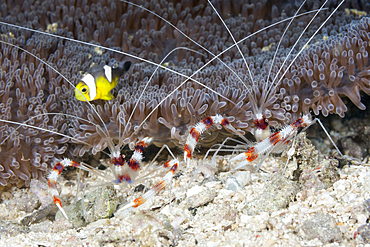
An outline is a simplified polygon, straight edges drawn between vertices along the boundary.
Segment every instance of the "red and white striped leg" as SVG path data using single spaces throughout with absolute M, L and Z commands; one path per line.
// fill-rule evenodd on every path
M 283 151 L 290 142 L 290 140 L 296 136 L 299 127 L 304 128 L 311 125 L 313 121 L 308 113 L 291 124 L 283 128 L 282 130 L 271 135 L 267 138 L 258 143 L 254 146 L 250 148 L 245 152 L 238 155 L 230 160 L 230 162 L 238 160 L 244 160 L 235 168 L 238 169 L 254 161 L 258 158 L 262 156 L 262 158 L 266 157 L 271 152 L 275 153 L 279 153 Z M 257 172 L 261 164 L 255 168 Z
M 184 147 L 184 160 L 185 162 L 189 162 L 191 158 L 193 152 L 199 139 L 199 137 L 204 131 L 208 129 L 214 124 L 220 124 L 226 128 L 229 129 L 237 131 L 233 128 L 229 128 L 230 124 L 228 120 L 220 115 L 215 115 L 217 116 L 211 116 L 206 118 L 202 120 L 198 123 L 191 129 L 186 141 L 186 143 Z
M 165 162 L 163 165 L 164 168 L 172 167 L 170 169 L 163 178 L 163 179 L 143 195 L 137 198 L 130 203 L 129 203 L 119 210 L 118 212 L 124 214 L 138 207 L 146 202 L 151 198 L 157 194 L 166 187 L 166 185 L 170 183 L 173 176 L 177 169 L 179 165 L 179 161 L 177 159 L 173 159 L 173 160 Z
M 48 176 L 48 184 L 52 195 L 54 200 L 54 202 L 59 209 L 67 220 L 68 220 L 68 218 L 64 210 L 63 210 L 59 194 L 57 189 L 56 180 L 63 170 L 64 167 L 72 166 L 73 167 L 82 168 L 82 166 L 78 163 L 69 159 L 65 158 L 54 166 L 53 170 L 51 172 Z

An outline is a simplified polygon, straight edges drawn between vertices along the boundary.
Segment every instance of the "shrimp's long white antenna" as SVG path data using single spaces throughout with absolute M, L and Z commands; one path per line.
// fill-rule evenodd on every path
M 31 128 L 35 126 L 29 125 L 26 123 L 30 121 L 32 121 L 31 120 L 41 116 L 52 115 L 58 115 L 70 117 L 84 121 L 89 123 L 93 125 L 95 125 L 94 123 L 86 119 L 78 117 L 73 115 L 61 113 L 42 113 L 31 117 L 25 121 L 21 123 L 17 124 L 20 125 L 12 131 L 0 144 L 0 146 L 3 145 L 5 141 L 9 139 L 11 135 L 17 131 L 20 127 L 25 126 L 26 126 Z M 93 148 L 93 145 L 90 144 L 73 137 L 59 133 L 60 132 L 53 132 L 49 131 L 46 129 L 40 128 L 43 130 L 65 137 L 67 137 L 76 141 L 77 142 L 84 144 Z M 109 156 L 109 154 L 104 151 L 100 151 L 107 155 Z M 4 121 L 0 119 L 0 122 L 4 122 Z
M 139 129 L 144 123 L 159 106 L 160 105 L 168 98 L 174 93 L 190 79 L 191 80 L 196 81 L 191 78 L 195 75 L 212 62 L 226 52 L 234 47 L 234 46 L 243 42 L 247 39 L 256 34 L 274 26 L 284 22 L 293 18 L 294 17 L 291 17 L 286 19 L 270 25 L 259 30 L 254 33 L 247 36 L 235 44 L 232 45 L 211 59 L 196 71 L 189 77 L 189 76 L 182 75 L 188 79 L 185 80 L 177 87 L 163 99 L 159 103 L 147 116 L 138 127 Z M 318 10 L 313 10 L 302 14 L 298 16 L 300 16 L 313 12 L 317 11 Z M 223 96 L 216 92 L 216 94 L 221 96 L 223 99 L 227 98 Z M 210 88 L 204 85 L 206 89 Z M 212 93 L 215 90 L 211 90 Z M 227 101 L 231 102 L 229 99 Z M 203 85 L 203 84 L 200 83 L 200 85 Z M 233 102 L 232 102 L 232 103 L 236 104 Z
M 273 82 L 277 80 L 276 79 L 279 75 L 279 74 L 283 68 L 287 60 L 293 51 L 295 47 L 299 42 L 301 38 L 305 32 L 314 20 L 315 18 L 320 12 L 324 6 L 327 2 L 329 0 L 326 0 L 322 6 L 320 7 L 319 11 L 315 13 L 315 15 L 311 18 L 310 22 L 309 22 L 301 33 L 297 40 L 291 48 L 282 65 L 275 76 L 273 80 Z M 274 90 L 280 82 L 280 79 L 276 85 L 272 84 L 274 83 L 271 84 L 269 89 L 266 95 L 268 95 L 273 85 L 274 85 Z M 318 31 L 320 28 L 316 30 Z M 311 36 L 314 37 L 314 35 Z M 308 44 L 307 42 L 306 45 Z M 305 47 L 304 45 L 303 47 Z
M 189 40 L 207 52 L 214 57 L 216 56 L 210 51 L 187 35 L 174 25 L 170 22 L 161 16 L 150 10 L 140 5 L 138 5 L 134 3 L 129 2 L 125 0 L 119 0 L 122 2 L 135 6 L 144 10 L 152 14 L 165 22 L 172 27 Z M 250 89 L 245 85 L 243 81 L 235 71 L 231 68 L 224 62 L 218 57 L 217 57 L 218 61 L 219 61 L 235 75 L 239 80 L 246 88 L 248 90 Z
M 208 0 L 208 2 L 213 9 L 230 35 L 232 39 L 246 66 L 250 77 L 251 79 L 251 84 L 254 85 L 254 80 L 251 71 L 245 58 L 239 46 L 230 30 L 216 9 L 213 5 L 210 0 Z M 250 91 L 246 85 L 248 92 L 253 100 L 251 100 L 253 109 L 256 110 L 257 110 L 256 99 L 252 93 L 251 90 Z M 244 85 L 246 84 L 242 81 Z
M 47 132 L 59 135 L 63 137 L 64 137 L 71 139 L 75 139 L 72 137 L 67 135 L 51 130 L 50 130 L 43 128 L 26 124 L 24 123 L 15 122 L 13 121 L 0 119 L 0 122 L 3 122 L 18 125 L 31 128 L 38 130 Z M 76 139 L 75 140 L 88 146 L 93 147 L 92 145 L 80 140 Z
M 314 37 L 321 29 L 332 16 L 344 2 L 346 0 L 342 0 L 339 4 L 334 10 L 325 20 L 314 33 L 304 45 L 302 49 L 298 52 L 294 58 L 288 66 L 280 78 L 278 82 L 279 83 L 276 83 L 273 90 L 271 91 L 274 91 L 277 86 L 278 85 L 279 85 L 283 77 L 284 77 L 288 70 L 293 64 L 300 54 L 303 52 L 304 48 L 305 47 L 309 44 Z M 280 72 L 283 66 L 282 65 L 279 71 L 276 75 L 274 79 L 274 81 Z M 323 7 L 325 3 L 326 4 L 328 0 L 326 0 L 322 7 L 318 10 L 320 11 Z M 312 20 L 311 20 L 307 27 L 311 24 Z M 289 54 L 290 56 L 290 54 L 293 49 L 294 48 L 292 48 Z M 298 40 L 299 40 L 302 35 L 301 33 L 301 35 Z M 297 40 L 296 44 L 298 42 Z M 286 59 L 284 62 L 285 63 Z
M 303 0 L 305 1 L 301 4 L 296 12 L 285 29 L 277 46 L 271 64 L 268 74 L 267 78 L 267 82 L 269 81 L 272 70 L 279 48 L 284 37 L 294 19 L 294 17 L 296 17 L 300 10 L 303 6 L 305 4 L 306 0 Z M 266 98 L 268 94 L 268 90 L 266 90 L 264 89 L 262 93 L 261 102 L 265 102 Z M 274 81 L 275 80 L 271 81 L 274 82 Z M 267 85 L 269 84 L 268 82 Z M 271 84 L 273 84 L 272 82 Z
M 140 100 L 144 94 L 147 87 L 157 71 L 158 71 L 159 67 L 158 65 L 155 70 L 152 74 L 145 86 L 136 102 L 136 103 L 131 113 L 127 122 L 130 122 L 131 119 L 135 111 L 135 110 L 140 102 Z M 188 50 L 196 53 L 200 55 L 204 55 L 202 54 L 189 48 L 183 47 L 177 47 L 169 52 L 162 60 L 159 64 L 163 64 L 166 59 L 174 52 L 181 49 Z M 122 145 L 121 136 L 121 123 L 119 120 L 119 145 L 117 146 L 121 146 Z M 123 134 L 126 133 L 127 127 L 129 125 L 126 125 L 124 130 Z

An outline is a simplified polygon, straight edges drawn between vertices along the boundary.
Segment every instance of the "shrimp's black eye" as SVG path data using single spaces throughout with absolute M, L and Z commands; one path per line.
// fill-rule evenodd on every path
M 87 88 L 85 87 L 81 89 L 82 94 L 83 93 L 87 92 Z

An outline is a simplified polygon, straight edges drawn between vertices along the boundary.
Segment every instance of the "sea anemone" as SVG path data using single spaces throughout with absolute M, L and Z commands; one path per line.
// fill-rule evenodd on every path
M 56 161 L 58 157 L 66 151 L 68 138 L 56 135 L 52 132 L 58 132 L 63 133 L 67 127 L 63 120 L 64 116 L 52 114 L 61 111 L 61 104 L 58 103 L 63 96 L 61 88 L 53 83 L 47 83 L 44 74 L 46 73 L 44 64 L 36 60 L 34 62 L 26 52 L 19 52 L 19 49 L 5 44 L 1 44 L 2 53 L 1 62 L 1 80 L 0 84 L 1 100 L 0 106 L 1 112 L 1 119 L 8 122 L 0 121 L 1 141 L 0 146 L 1 150 L 0 154 L 1 158 L 0 171 L 0 184 L 5 187 L 8 182 L 15 184 L 21 179 L 28 185 L 31 177 L 36 178 L 43 178 L 43 173 L 48 170 L 49 164 Z M 11 124 L 9 121 L 27 124 L 29 127 Z

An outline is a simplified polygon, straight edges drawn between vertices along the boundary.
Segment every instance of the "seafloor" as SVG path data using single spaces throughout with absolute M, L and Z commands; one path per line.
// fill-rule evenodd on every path
M 360 154 L 366 156 L 361 164 L 355 161 L 349 162 L 344 159 L 333 158 L 331 149 L 327 149 L 328 139 L 321 136 L 318 125 L 312 127 L 314 136 L 309 138 L 319 144 L 317 148 L 327 152 L 324 156 L 302 134 L 297 138 L 295 152 L 284 175 L 280 176 L 287 157 L 286 151 L 281 155 L 270 155 L 258 173 L 249 173 L 250 168 L 235 171 L 236 163 L 228 164 L 231 153 L 217 157 L 215 166 L 210 159 L 206 159 L 187 191 L 189 183 L 204 155 L 196 156 L 189 166 L 181 162 L 181 170 L 173 181 L 171 190 L 167 188 L 147 204 L 126 214 L 115 213 L 114 217 L 97 220 L 84 226 L 69 222 L 63 218 L 53 219 L 54 210 L 50 210 L 49 215 L 35 223 L 24 217 L 36 214 L 48 207 L 47 190 L 43 190 L 40 184 L 33 184 L 30 189 L 15 189 L 9 192 L 2 193 L 0 208 L 0 246 L 370 246 L 370 227 L 368 223 L 370 206 L 370 166 L 368 150 L 361 138 L 369 134 L 369 120 L 368 111 L 364 112 L 359 111 L 351 117 L 343 119 L 331 118 L 324 120 L 335 142 L 340 144 L 341 150 L 352 156 Z M 66 205 L 75 200 L 76 180 L 64 177 L 60 182 L 63 203 Z M 112 201 L 131 201 L 143 193 L 137 185 L 136 189 L 118 189 Z M 90 185 L 90 190 L 97 189 L 91 185 L 102 183 L 94 176 L 87 176 L 83 182 Z M 36 195 L 30 191 L 38 187 Z M 155 181 L 151 181 L 146 187 L 151 187 Z M 41 206 L 37 198 L 42 198 Z M 77 206 L 77 211 L 82 212 L 81 208 Z

